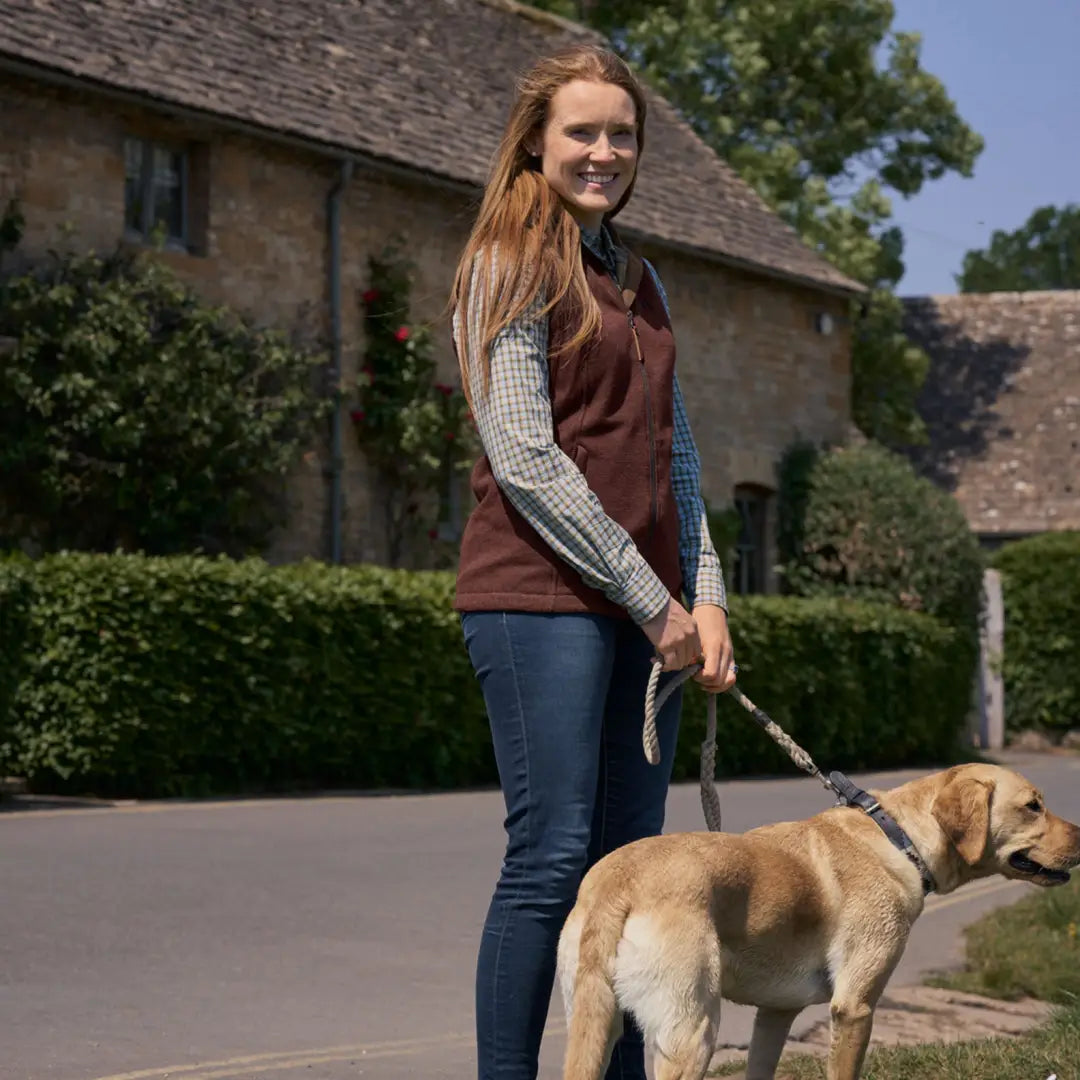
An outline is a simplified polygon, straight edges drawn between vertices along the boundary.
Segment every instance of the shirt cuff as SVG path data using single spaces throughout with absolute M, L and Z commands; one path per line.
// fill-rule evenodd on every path
M 640 626 L 660 614 L 670 601 L 671 595 L 658 576 L 642 558 L 641 567 L 625 586 L 620 597 L 615 598 L 627 611 L 633 621 Z

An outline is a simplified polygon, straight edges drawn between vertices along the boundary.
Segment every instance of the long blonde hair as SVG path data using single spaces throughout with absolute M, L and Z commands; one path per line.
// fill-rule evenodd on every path
M 643 148 L 646 102 L 640 86 L 626 63 L 613 52 L 595 45 L 575 45 L 539 61 L 517 81 L 516 96 L 475 223 L 457 267 L 450 303 L 458 316 L 455 337 L 464 390 L 471 400 L 470 366 L 466 345 L 469 338 L 480 347 L 484 391 L 490 374 L 490 349 L 496 337 L 507 325 L 527 312 L 542 293 L 546 301 L 536 317 L 542 317 L 567 296 L 579 328 L 559 351 L 575 349 L 600 333 L 602 315 L 589 290 L 580 256 L 580 230 L 540 171 L 540 160 L 526 149 L 527 140 L 544 129 L 552 96 L 563 86 L 575 80 L 616 85 L 628 92 L 635 106 L 638 154 Z M 633 192 L 634 177 L 617 205 L 604 218 L 608 221 L 622 209 Z M 468 334 L 471 315 L 477 318 L 472 327 L 475 335 Z

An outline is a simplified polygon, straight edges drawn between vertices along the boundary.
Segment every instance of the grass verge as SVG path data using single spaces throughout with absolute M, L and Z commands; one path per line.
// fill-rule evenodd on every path
M 1080 1080 L 1080 871 L 1067 886 L 1040 891 L 1014 905 L 991 912 L 966 930 L 966 969 L 931 979 L 933 985 L 999 998 L 1037 997 L 1061 1006 L 1050 1022 L 1024 1037 L 876 1049 L 868 1055 L 861 1080 L 1044 1080 L 1054 1074 L 1061 1080 Z M 826 1080 L 824 1059 L 801 1055 L 784 1057 L 777 1074 L 783 1080 Z M 712 1075 L 723 1076 L 738 1072 L 742 1066 L 730 1065 Z

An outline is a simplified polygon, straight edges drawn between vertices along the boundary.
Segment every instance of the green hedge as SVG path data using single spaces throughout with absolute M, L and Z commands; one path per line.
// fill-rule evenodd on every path
M 822 770 L 936 764 L 955 758 L 970 703 L 974 661 L 963 642 L 965 635 L 929 617 L 883 605 L 840 599 L 805 599 L 790 597 L 737 597 L 732 600 L 731 623 L 741 690 L 804 747 Z M 717 774 L 736 775 L 752 772 L 792 772 L 796 768 L 736 703 L 721 699 L 718 715 Z M 705 730 L 706 697 L 695 685 L 684 701 L 676 775 L 697 775 L 699 746 Z
M 283 785 L 452 786 L 487 780 L 494 774 L 473 677 L 450 604 L 451 580 L 444 575 L 336 569 L 313 563 L 275 570 L 260 561 L 74 555 L 54 555 L 36 563 L 35 600 L 24 650 L 29 659 L 11 716 L 9 745 L 0 751 L 8 769 L 30 778 L 35 788 L 143 796 L 274 789 Z
M 0 748 L 8 737 L 7 725 L 24 667 L 26 654 L 23 644 L 27 638 L 32 599 L 32 582 L 29 562 L 21 559 L 5 559 L 0 555 Z M 0 774 L 4 774 L 1 762 L 0 764 Z
M 20 595 L 24 616 L 0 622 L 0 667 L 6 672 L 22 665 L 6 728 L 0 714 L 0 771 L 27 775 L 35 789 L 146 796 L 314 787 L 459 786 L 493 781 L 495 773 L 482 703 L 451 605 L 451 575 L 303 564 L 279 569 L 251 561 L 74 555 L 49 556 L 32 567 L 0 562 L 0 597 Z M 970 672 L 954 662 L 953 633 L 926 616 L 852 601 L 781 598 L 733 598 L 732 622 L 744 689 L 828 768 L 932 762 L 951 755 L 967 707 Z M 719 766 L 726 775 L 786 767 L 778 751 L 737 705 L 722 701 Z M 688 695 L 676 776 L 696 775 L 705 699 L 695 691 Z
M 996 554 L 994 564 L 1002 573 L 1005 625 L 1003 670 L 1007 726 L 1012 730 L 1039 728 L 1061 731 L 1080 727 L 1080 532 L 1049 533 L 1007 545 Z

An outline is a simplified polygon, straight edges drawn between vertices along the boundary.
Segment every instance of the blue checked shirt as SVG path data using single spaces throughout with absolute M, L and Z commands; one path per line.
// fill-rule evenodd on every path
M 526 315 L 507 326 L 492 343 L 489 390 L 474 394 L 473 411 L 480 436 L 498 485 L 517 511 L 564 560 L 580 573 L 582 580 L 625 609 L 639 625 L 661 613 L 670 595 L 626 531 L 608 516 L 577 466 L 554 442 L 548 375 L 548 321 Z M 700 491 L 700 459 L 689 426 L 677 377 L 674 383 L 674 426 L 672 446 L 672 484 L 680 522 L 679 553 L 687 605 L 712 604 L 727 608 L 721 565 L 709 535 L 704 501 Z M 582 241 L 603 263 L 618 285 L 626 255 L 615 245 L 606 229 L 597 234 L 582 230 Z M 478 300 L 474 302 L 466 332 L 472 386 L 483 386 L 476 348 Z M 648 265 L 666 307 L 668 300 L 656 272 Z

